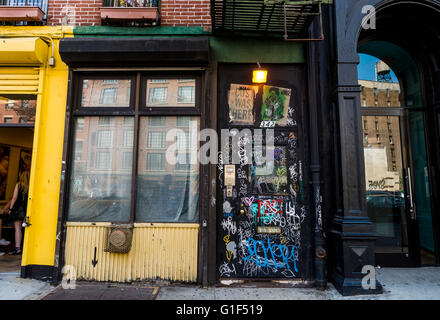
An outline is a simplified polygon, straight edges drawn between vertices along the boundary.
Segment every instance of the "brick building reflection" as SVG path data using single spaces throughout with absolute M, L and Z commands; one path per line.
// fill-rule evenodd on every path
M 116 199 L 127 204 L 131 196 L 135 118 L 131 116 L 102 116 L 98 117 L 76 117 L 75 130 L 75 145 L 72 154 L 74 166 L 71 182 L 72 194 L 77 200 L 90 198 Z M 137 161 L 137 179 L 138 201 L 148 203 L 165 182 L 184 192 L 198 187 L 198 166 L 197 161 L 191 165 L 191 151 L 197 151 L 198 144 L 197 137 L 199 126 L 198 117 L 184 116 L 153 116 L 139 118 L 139 137 Z M 129 80 L 115 81 L 87 80 L 83 92 L 82 107 L 110 106 L 129 106 L 130 86 Z M 195 80 L 174 80 L 148 81 L 147 100 L 156 105 L 167 106 L 195 106 L 194 90 Z M 176 147 L 177 164 L 167 162 L 166 151 L 171 145 Z M 165 138 L 171 129 L 179 129 L 180 133 L 172 135 L 170 142 Z M 178 200 L 183 198 L 178 196 Z
M 403 166 L 402 161 L 402 152 L 399 117 L 395 116 L 362 116 L 363 142 L 366 160 L 367 186 L 367 190 L 379 190 L 398 191 L 403 189 L 401 175 Z M 358 80 L 361 87 L 361 106 L 369 108 L 392 108 L 401 106 L 401 91 L 398 83 L 377 81 L 372 81 Z
M 30 99 L 2 99 L 0 102 L 0 122 L 5 124 L 10 123 L 10 124 L 29 123 L 35 123 L 36 100 Z

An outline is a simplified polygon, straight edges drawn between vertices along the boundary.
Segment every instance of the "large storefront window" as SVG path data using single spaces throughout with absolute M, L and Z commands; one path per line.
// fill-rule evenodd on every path
M 137 74 L 118 77 L 78 76 L 78 95 L 75 100 L 71 165 L 69 180 L 68 221 L 125 223 L 142 222 L 197 222 L 199 217 L 199 166 L 197 160 L 198 134 L 200 123 L 199 109 L 196 100 L 200 80 L 193 76 L 181 78 L 172 76 L 161 78 L 154 78 Z
M 85 117 L 76 119 L 74 134 L 74 144 L 75 156 L 72 165 L 70 199 L 69 206 L 69 221 L 130 221 L 131 175 L 131 170 L 126 170 L 127 165 L 127 157 L 131 159 L 133 140 L 133 135 L 129 138 L 123 133 L 135 130 L 133 125 L 124 125 L 124 117 Z M 103 125 L 101 119 L 105 119 L 107 125 Z
M 160 120 L 151 121 L 152 117 L 141 117 L 140 123 L 137 184 L 136 197 L 136 222 L 147 222 L 151 221 L 162 222 L 195 222 L 198 218 L 199 172 L 197 163 L 191 159 L 191 152 L 198 149 L 198 143 L 196 139 L 192 139 L 191 132 L 197 133 L 199 124 L 198 117 L 190 117 L 185 127 L 179 127 L 178 131 L 170 139 L 166 139 L 166 135 L 176 128 L 177 124 L 182 122 L 181 116 L 166 116 L 162 128 L 149 124 L 156 123 Z M 174 143 L 176 151 L 171 158 L 167 160 L 167 151 Z

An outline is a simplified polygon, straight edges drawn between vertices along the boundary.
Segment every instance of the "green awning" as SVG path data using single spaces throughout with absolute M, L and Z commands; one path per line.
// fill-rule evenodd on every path
M 253 33 L 271 35 L 286 35 L 290 38 L 303 38 L 307 36 L 307 30 L 314 18 L 321 16 L 321 4 L 330 4 L 333 0 L 288 0 L 284 1 L 274 0 L 211 0 L 213 32 L 226 34 L 237 33 Z

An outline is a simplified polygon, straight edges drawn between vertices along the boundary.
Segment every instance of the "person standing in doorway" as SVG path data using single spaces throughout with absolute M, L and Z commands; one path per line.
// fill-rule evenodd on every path
M 29 171 L 25 171 L 20 175 L 19 180 L 16 185 L 14 191 L 12 199 L 8 203 L 2 211 L 2 220 L 7 223 L 13 220 L 15 232 L 15 249 L 9 254 L 21 254 L 22 252 L 21 247 L 22 235 L 22 226 L 23 220 L 26 215 L 27 205 L 29 186 Z M 2 221 L 0 221 L 0 229 L 2 225 Z

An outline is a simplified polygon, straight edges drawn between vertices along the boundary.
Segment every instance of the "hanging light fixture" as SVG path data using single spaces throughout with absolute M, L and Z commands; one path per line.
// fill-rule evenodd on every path
M 265 84 L 267 81 L 267 77 L 268 71 L 264 69 L 262 69 L 259 63 L 260 62 L 257 62 L 258 68 L 259 69 L 253 70 L 253 73 L 252 82 L 256 84 Z

